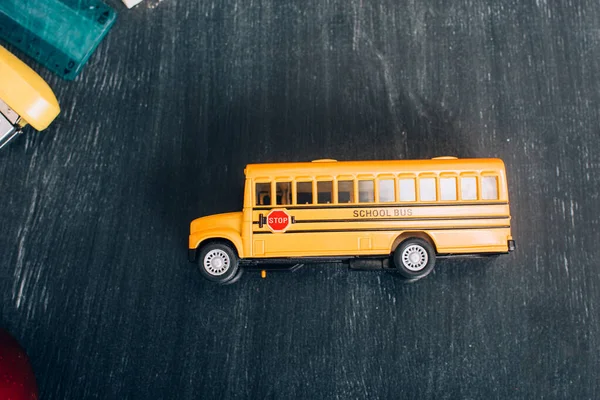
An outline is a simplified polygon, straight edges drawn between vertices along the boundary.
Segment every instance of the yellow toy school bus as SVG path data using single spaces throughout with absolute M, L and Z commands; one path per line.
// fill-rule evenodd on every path
M 233 283 L 242 271 L 241 267 L 252 265 L 291 264 L 309 261 L 348 261 L 351 267 L 374 267 L 395 270 L 408 279 L 422 278 L 432 271 L 436 258 L 449 256 L 499 254 L 514 250 L 515 243 L 511 235 L 509 203 L 505 167 L 501 159 L 458 159 L 454 157 L 440 157 L 429 160 L 363 161 L 340 162 L 328 159 L 302 163 L 250 164 L 245 169 L 245 191 L 242 211 L 198 218 L 190 224 L 189 257 L 191 262 L 198 262 L 202 275 L 213 282 Z

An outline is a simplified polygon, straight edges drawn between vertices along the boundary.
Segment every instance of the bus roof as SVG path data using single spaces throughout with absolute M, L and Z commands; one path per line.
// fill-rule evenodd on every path
M 440 159 L 404 160 L 345 161 L 325 160 L 317 160 L 313 162 L 279 163 L 249 164 L 244 171 L 248 178 L 279 176 L 322 175 L 334 174 L 338 175 L 379 174 L 391 173 L 391 174 L 420 172 L 467 171 L 479 172 L 486 171 L 504 171 L 504 164 L 502 160 L 497 158 L 469 158 L 459 159 L 444 158 Z

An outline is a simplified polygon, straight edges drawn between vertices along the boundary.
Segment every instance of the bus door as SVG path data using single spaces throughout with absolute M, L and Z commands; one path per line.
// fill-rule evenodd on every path
M 303 181 L 299 179 L 295 182 L 276 182 L 272 185 L 267 184 L 256 184 L 256 206 L 253 212 L 253 255 L 260 257 L 279 257 L 309 255 L 321 255 L 336 254 L 344 250 L 354 250 L 350 244 L 354 244 L 355 240 L 344 241 L 339 234 L 333 234 L 326 231 L 332 227 L 327 221 L 330 217 L 332 211 L 325 206 L 333 201 L 333 181 Z M 326 207 L 317 207 L 321 205 Z
M 295 246 L 282 235 L 295 223 L 294 209 L 288 209 L 292 203 L 292 181 L 283 181 L 281 182 L 259 182 L 255 183 L 255 196 L 254 200 L 255 206 L 252 213 L 253 226 L 252 249 L 253 255 L 258 257 L 281 256 L 294 250 Z

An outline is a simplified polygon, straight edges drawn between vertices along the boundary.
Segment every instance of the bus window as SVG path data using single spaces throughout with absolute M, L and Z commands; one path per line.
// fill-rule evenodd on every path
M 498 195 L 497 178 L 494 176 L 483 176 L 482 179 L 482 199 L 487 200 L 498 200 Z
M 359 203 L 370 203 L 374 202 L 374 184 L 373 180 L 358 180 L 359 198 Z
M 276 205 L 286 205 L 291 204 L 291 182 L 276 182 Z
M 312 193 L 313 193 L 312 186 L 312 182 L 297 182 L 297 193 L 296 204 L 312 204 L 313 200 Z
M 383 179 L 379 181 L 379 202 L 395 202 L 394 183 L 394 179 Z
M 440 184 L 441 200 L 457 200 L 457 187 L 456 178 L 451 177 L 449 178 L 440 178 Z
M 338 181 L 338 203 L 354 203 L 354 181 L 350 180 L 344 180 L 342 181 Z
M 415 179 L 411 178 L 405 179 L 400 179 L 399 184 L 400 182 L 400 201 L 416 201 L 415 186 Z
M 419 178 L 419 195 L 421 201 L 436 201 L 436 189 L 435 178 Z
M 260 206 L 263 205 L 271 205 L 271 183 L 256 183 L 256 205 Z
M 477 181 L 476 177 L 461 177 L 461 200 L 477 200 Z
M 333 199 L 333 181 L 317 181 L 317 200 L 318 204 L 327 204 L 332 203 Z

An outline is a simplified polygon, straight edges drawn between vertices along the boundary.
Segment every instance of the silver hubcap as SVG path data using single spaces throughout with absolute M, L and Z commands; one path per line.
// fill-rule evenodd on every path
M 218 276 L 223 274 L 229 270 L 230 266 L 230 259 L 228 255 L 225 251 L 219 249 L 215 249 L 208 252 L 204 258 L 203 263 L 205 270 L 210 274 L 214 276 Z
M 402 252 L 402 261 L 404 266 L 409 270 L 415 272 L 422 270 L 427 265 L 428 261 L 428 256 L 427 252 L 423 247 L 419 245 L 414 244 L 409 246 Z

